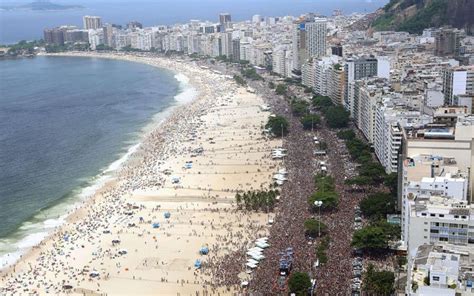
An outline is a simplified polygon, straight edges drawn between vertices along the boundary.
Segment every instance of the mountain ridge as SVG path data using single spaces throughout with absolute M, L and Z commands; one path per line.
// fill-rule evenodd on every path
M 378 31 L 386 30 L 407 31 L 407 32 L 420 34 L 425 28 L 433 27 L 450 26 L 461 29 L 465 29 L 468 34 L 474 33 L 474 1 L 470 0 L 391 0 L 385 6 L 376 12 L 377 17 L 370 23 L 370 27 Z

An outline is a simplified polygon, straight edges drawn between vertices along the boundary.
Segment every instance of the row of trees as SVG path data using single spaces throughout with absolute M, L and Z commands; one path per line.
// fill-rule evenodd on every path
M 315 210 L 318 208 L 315 205 L 315 201 L 321 201 L 322 203 L 321 209 L 325 210 L 329 210 L 337 208 L 339 197 L 335 189 L 334 180 L 331 176 L 315 175 L 315 182 L 317 190 L 308 198 L 308 202 L 311 207 Z
M 329 248 L 330 239 L 329 236 L 325 236 L 316 247 L 316 255 L 319 261 L 319 264 L 322 265 L 326 264 L 328 262 L 328 258 L 327 251 Z
M 352 240 L 352 246 L 358 249 L 362 249 L 367 252 L 375 254 L 380 253 L 386 250 L 389 246 L 390 241 L 398 239 L 400 236 L 400 226 L 398 225 L 391 224 L 384 220 L 379 220 L 377 221 L 372 221 L 370 224 L 355 232 L 354 232 Z
M 247 84 L 245 80 L 240 76 L 238 75 L 234 75 L 233 77 L 236 83 L 242 86 L 246 86 Z
M 35 53 L 35 48 L 37 47 L 41 47 L 45 44 L 43 40 L 35 41 L 27 41 L 23 40 L 14 45 L 4 46 L 9 48 L 7 54 L 11 56 L 16 56 L 26 54 L 31 54 Z
M 372 252 L 384 250 L 389 247 L 389 242 L 399 237 L 400 229 L 397 225 L 393 225 L 386 222 L 386 215 L 395 211 L 393 195 L 386 193 L 375 193 L 365 198 L 360 205 L 362 215 L 369 220 L 370 224 L 355 232 L 352 239 L 352 246 Z M 383 166 L 373 160 L 369 146 L 357 138 L 353 130 L 347 129 L 338 132 L 338 137 L 345 140 L 351 158 L 359 164 L 358 176 L 345 182 L 349 184 L 364 185 L 379 185 L 384 182 L 391 183 L 390 189 L 396 191 L 396 186 L 393 186 L 393 176 L 387 177 Z M 329 97 L 315 95 L 312 101 L 313 105 L 323 113 L 329 127 L 334 128 L 342 128 L 347 127 L 349 120 L 349 114 L 342 106 L 334 106 Z M 364 290 L 370 295 L 391 295 L 393 288 L 394 276 L 392 272 L 374 270 L 370 265 L 364 280 Z M 332 178 L 328 177 L 317 176 L 318 191 L 310 197 L 309 201 L 312 206 L 315 200 L 321 200 L 323 208 L 332 208 L 337 207 L 337 196 Z M 327 261 L 327 256 L 324 250 L 324 241 L 317 247 L 317 257 L 322 265 Z
M 360 208 L 363 216 L 371 221 L 376 221 L 386 219 L 387 214 L 391 214 L 395 213 L 395 202 L 393 197 L 390 193 L 378 192 L 373 194 L 372 194 L 363 199 L 360 203 Z
M 343 128 L 348 126 L 349 120 L 349 112 L 345 110 L 343 106 L 335 106 L 330 98 L 326 96 L 315 95 L 312 100 L 313 106 L 319 109 L 324 115 L 326 120 L 329 127 L 334 128 Z
M 310 110 L 310 105 L 308 102 L 294 98 L 291 102 L 290 105 L 292 112 L 294 116 L 300 117 L 300 121 L 303 126 L 304 130 L 310 130 L 314 128 L 317 128 L 320 123 L 321 123 L 321 119 L 319 115 L 315 114 L 312 114 Z
M 384 182 L 387 176 L 384 167 L 378 162 L 373 160 L 371 152 L 370 146 L 363 141 L 356 137 L 354 131 L 350 130 L 345 130 L 338 132 L 338 137 L 345 140 L 346 146 L 352 159 L 359 164 L 358 172 L 358 176 L 355 177 L 346 181 L 347 184 L 352 185 L 358 185 L 362 186 L 367 185 L 379 185 Z
M 241 70 L 241 75 L 246 78 L 252 80 L 263 80 L 263 77 L 261 76 L 256 72 L 255 68 L 251 67 L 246 67 Z
M 248 191 L 242 194 L 237 193 L 235 197 L 236 202 L 239 209 L 244 209 L 248 210 L 269 212 L 273 210 L 276 202 L 276 198 L 279 194 L 279 190 L 269 190 L 267 191 Z

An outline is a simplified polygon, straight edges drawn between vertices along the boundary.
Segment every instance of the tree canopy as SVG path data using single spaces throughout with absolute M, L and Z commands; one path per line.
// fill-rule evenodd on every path
M 287 133 L 288 131 L 289 124 L 285 117 L 281 116 L 271 116 L 268 121 L 265 127 L 271 130 L 271 131 L 275 136 L 280 137 Z
M 338 203 L 339 196 L 335 190 L 334 179 L 330 176 L 321 176 L 319 175 L 315 177 L 315 182 L 317 190 L 308 199 L 308 203 L 315 211 L 317 207 L 314 204 L 315 201 L 321 201 L 322 203 L 321 208 L 325 210 L 328 209 L 333 209 L 337 207 Z
M 303 272 L 293 272 L 290 276 L 288 283 L 289 289 L 291 293 L 294 293 L 299 296 L 307 295 L 308 291 L 311 287 L 311 280 L 308 274 Z
M 309 113 L 308 106 L 309 105 L 307 102 L 300 100 L 295 99 L 291 102 L 290 106 L 293 114 L 298 117 L 306 115 Z
M 321 120 L 319 116 L 314 114 L 307 114 L 302 117 L 300 121 L 301 121 L 302 124 L 304 129 L 309 130 L 313 127 L 314 128 L 315 128 L 320 124 Z
M 367 226 L 359 230 L 358 230 L 353 234 L 352 245 L 357 248 L 376 250 L 377 249 L 386 249 L 388 246 L 388 240 L 383 229 L 377 226 Z
M 308 219 L 304 222 L 305 234 L 313 238 L 318 236 L 318 235 L 320 231 L 322 236 L 327 233 L 327 227 L 325 224 L 318 220 L 313 218 L 309 218 L 311 219 Z
M 330 98 L 326 96 L 315 95 L 314 97 L 313 95 L 312 102 L 313 106 L 318 108 L 322 110 L 324 112 L 325 110 L 333 105 L 331 98 Z
M 342 130 L 337 133 L 338 138 L 345 140 L 352 140 L 356 137 L 355 132 L 351 129 L 345 129 L 347 130 Z
M 368 295 L 373 295 L 388 296 L 393 294 L 394 288 L 395 276 L 393 272 L 387 271 L 383 271 L 385 270 L 379 271 L 375 270 L 374 265 L 370 263 L 364 275 L 364 285 L 363 287 L 364 291 L 368 293 Z
M 330 106 L 332 107 L 328 107 L 325 113 L 325 117 L 329 127 L 334 128 L 342 128 L 347 126 L 349 121 L 349 112 L 348 112 L 341 106 Z
M 241 85 L 242 86 L 246 86 L 247 84 L 245 80 L 240 76 L 238 75 L 234 75 L 233 77 L 237 84 Z
M 387 214 L 394 213 L 395 210 L 394 205 L 394 199 L 390 194 L 386 193 L 376 193 L 371 195 L 370 195 L 362 200 L 360 204 L 360 208 L 363 215 L 368 218 L 372 220 L 376 220 L 385 219 Z
M 280 192 L 277 190 L 270 190 L 268 191 L 249 191 L 242 193 L 237 193 L 235 197 L 236 202 L 239 209 L 253 210 L 256 211 L 262 210 L 266 212 L 272 211 L 276 202 L 276 198 Z
M 398 186 L 398 175 L 396 172 L 392 172 L 392 173 L 386 175 L 384 181 L 384 185 L 388 187 L 389 188 L 391 193 L 393 197 L 397 196 Z
M 322 209 L 333 209 L 337 207 L 338 203 L 338 194 L 334 191 L 323 191 L 319 190 L 317 191 L 311 195 L 308 201 L 311 206 L 315 207 L 314 204 L 315 201 L 321 201 L 322 203 Z
M 275 90 L 276 94 L 281 95 L 285 95 L 287 91 L 287 86 L 284 84 L 279 84 L 277 85 Z
M 263 78 L 256 72 L 255 68 L 251 67 L 248 68 L 244 69 L 241 70 L 241 72 L 242 76 L 249 79 L 254 80 L 263 80 Z

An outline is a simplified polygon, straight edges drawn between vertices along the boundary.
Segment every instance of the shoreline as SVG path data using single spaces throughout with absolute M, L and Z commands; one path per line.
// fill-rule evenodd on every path
M 116 172 L 122 168 L 133 154 L 137 152 L 143 141 L 152 130 L 158 128 L 173 112 L 177 108 L 193 101 L 198 95 L 194 87 L 189 84 L 189 79 L 183 74 L 164 67 L 158 67 L 144 61 L 131 60 L 130 58 L 117 56 L 103 56 L 95 54 L 80 55 L 65 53 L 60 53 L 56 54 L 42 54 L 38 56 L 61 57 L 100 58 L 139 63 L 174 73 L 174 79 L 177 80 L 179 89 L 174 96 L 174 102 L 163 110 L 153 115 L 147 123 L 137 131 L 136 139 L 132 142 L 125 144 L 123 153 L 118 154 L 116 159 L 107 165 L 96 175 L 89 177 L 87 181 L 81 186 L 73 189 L 70 196 L 45 209 L 47 211 L 52 211 L 56 212 L 62 210 L 59 216 L 55 217 L 51 214 L 46 218 L 33 224 L 34 225 L 41 223 L 44 227 L 39 227 L 33 232 L 27 233 L 23 236 L 15 240 L 14 244 L 18 245 L 19 250 L 5 253 L 0 257 L 6 257 L 0 264 L 0 274 L 9 270 L 12 265 L 32 251 L 32 247 L 47 239 L 60 227 L 64 224 L 69 222 L 72 216 L 83 207 L 86 202 L 110 183 L 114 182 Z M 18 230 L 8 236 L 11 237 L 20 230 L 29 220 L 23 222 Z M 192 98 L 185 100 L 178 98 L 186 94 Z M 47 227 L 46 222 L 50 222 L 51 226 Z M 35 219 L 36 215 L 30 218 Z M 10 239 L 6 236 L 6 240 Z
M 197 231 L 212 235 L 206 238 L 216 256 L 227 255 L 235 249 L 234 243 L 228 241 L 226 235 L 238 235 L 242 238 L 240 244 L 266 233 L 265 226 L 272 214 L 241 214 L 232 207 L 235 191 L 263 188 L 271 183 L 271 171 L 277 167 L 267 156 L 265 150 L 271 142 L 257 135 L 262 124 L 269 114 L 258 110 L 262 100 L 221 75 L 204 70 L 193 64 L 176 60 L 120 54 L 69 54 L 54 55 L 114 59 L 138 62 L 184 74 L 196 90 L 196 98 L 191 101 L 173 105 L 166 118 L 157 124 L 154 120 L 149 124 L 154 126 L 143 135 L 137 149 L 114 173 L 114 179 L 108 182 L 69 216 L 64 224 L 51 233 L 38 247 L 34 247 L 13 266 L 1 272 L 0 288 L 20 273 L 23 280 L 28 277 L 33 265 L 44 274 L 52 284 L 56 281 L 41 261 L 61 261 L 73 270 L 63 281 L 84 276 L 82 280 L 77 282 L 77 294 L 86 289 L 95 293 L 120 291 L 115 286 L 123 286 L 126 281 L 141 282 L 144 275 L 141 270 L 153 260 L 155 267 L 150 272 L 154 281 L 153 287 L 160 287 L 165 294 L 175 295 L 179 292 L 191 294 L 197 291 L 209 291 L 212 287 L 212 274 L 206 269 L 201 275 L 190 266 L 196 250 L 205 243 Z M 136 219 L 135 212 L 154 220 L 159 220 L 163 225 L 151 239 L 155 244 L 154 249 L 165 248 L 160 254 L 160 259 L 151 259 L 137 252 L 139 248 L 150 249 L 146 239 L 143 246 L 136 241 L 153 232 L 147 227 L 138 224 L 131 230 L 126 226 L 118 226 L 110 221 L 122 222 L 132 220 L 124 215 L 124 208 L 134 212 L 131 216 Z M 142 267 L 126 267 L 125 274 L 133 269 L 139 278 L 115 279 L 110 274 L 118 269 L 118 275 L 124 272 L 119 266 L 109 263 L 117 260 L 116 249 L 103 241 L 105 231 L 124 237 L 139 237 L 129 241 L 122 238 L 121 246 L 128 246 L 127 257 L 134 257 L 128 264 L 142 263 Z M 194 158 L 194 164 L 200 171 L 196 174 L 188 174 L 181 166 L 192 149 L 193 142 L 198 142 L 204 150 L 222 154 L 222 159 L 215 155 L 209 158 L 205 153 Z M 82 271 L 79 265 L 96 261 L 101 261 L 100 277 L 92 280 Z M 162 173 L 165 169 L 171 169 L 175 177 L 183 179 L 178 185 L 170 184 L 167 176 Z M 182 248 L 182 244 L 193 244 L 192 254 L 180 255 L 175 253 L 175 248 Z M 167 209 L 171 214 L 171 219 L 165 220 L 155 214 L 162 209 Z M 128 283 L 143 294 L 150 294 L 149 287 L 134 286 Z M 242 118 L 242 122 L 232 121 L 222 125 L 221 121 L 228 118 Z M 232 90 L 220 86 L 207 84 L 209 80 L 218 81 Z M 83 260 L 77 259 L 71 262 L 63 256 L 80 256 Z M 177 284 L 168 284 L 168 277 L 180 279 Z M 162 241 L 176 246 L 170 250 L 161 245 Z M 220 138 L 223 143 L 209 143 L 207 139 Z M 256 149 L 255 155 L 245 155 L 246 149 Z M 99 221 L 95 227 L 91 227 L 90 216 Z M 87 235 L 82 233 L 77 225 L 85 226 Z M 227 224 L 226 219 L 246 226 Z M 62 249 L 53 255 L 47 251 Z M 55 292 L 60 292 L 62 287 L 54 286 Z M 178 242 L 183 236 L 187 238 L 185 243 Z M 244 149 L 246 141 L 253 147 Z M 190 234 L 183 233 L 184 229 L 193 230 Z M 95 237 L 96 243 L 91 243 L 89 237 Z M 73 243 L 72 250 L 63 247 Z M 175 215 L 180 222 L 173 225 Z M 223 250 L 219 245 L 226 242 L 226 246 Z M 250 171 L 255 171 L 254 176 L 248 176 Z M 239 108 L 226 108 L 225 104 Z M 104 219 L 101 210 L 107 212 Z M 49 291 L 39 287 L 37 291 Z M 200 225 L 194 220 L 203 220 Z M 117 232 L 108 228 L 119 228 Z M 269 169 L 260 173 L 261 168 Z M 196 129 L 188 135 L 190 129 Z M 104 229 L 102 234 L 97 229 Z M 189 253 L 189 245 L 185 249 Z M 188 143 L 191 135 L 193 139 Z

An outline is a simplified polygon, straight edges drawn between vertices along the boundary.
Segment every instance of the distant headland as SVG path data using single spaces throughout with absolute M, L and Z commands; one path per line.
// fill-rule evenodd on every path
M 43 11 L 51 11 L 76 9 L 80 9 L 84 8 L 83 6 L 79 5 L 66 5 L 53 3 L 47 0 L 39 0 L 27 4 L 15 6 L 0 6 L 1 11 L 2 10 L 6 10 L 10 11 L 17 10 Z

